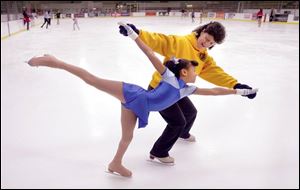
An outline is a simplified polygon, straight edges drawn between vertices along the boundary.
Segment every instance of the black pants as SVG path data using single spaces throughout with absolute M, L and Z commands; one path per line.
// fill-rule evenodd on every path
M 28 21 L 24 21 L 24 26 L 26 23 L 27 27 L 27 30 L 29 30 L 29 22 Z
M 175 143 L 179 137 L 186 138 L 190 136 L 189 132 L 193 124 L 197 114 L 197 111 L 190 99 L 186 97 L 180 100 L 176 103 L 166 109 L 159 112 L 160 114 L 168 124 L 162 134 L 157 140 L 149 153 L 158 157 L 165 157 L 170 155 L 168 153 Z M 147 90 L 153 89 L 150 85 Z
M 44 24 L 48 24 L 46 26 L 47 29 L 49 24 L 50 26 L 50 20 L 46 18 L 44 18 L 44 22 L 42 26 L 41 25 L 41 29 L 44 25 Z

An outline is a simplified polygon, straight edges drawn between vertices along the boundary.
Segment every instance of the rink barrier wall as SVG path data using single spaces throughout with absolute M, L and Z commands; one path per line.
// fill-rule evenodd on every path
M 7 22 L 1 22 L 1 40 L 9 37 L 13 35 L 17 34 L 21 32 L 27 31 L 27 25 L 23 23 L 23 19 L 18 19 L 20 20 L 15 20 Z M 29 26 L 31 28 L 40 24 L 43 22 L 43 18 L 39 17 L 35 19 L 33 19 L 31 20 Z
M 213 12 L 208 12 L 203 19 L 218 20 L 230 20 L 237 21 L 256 22 L 256 17 L 254 13 L 235 13 Z M 1 40 L 8 38 L 10 36 L 17 34 L 21 32 L 26 31 L 26 25 L 23 24 L 23 19 L 16 20 L 7 22 L 1 22 Z M 134 12 L 130 14 L 117 14 L 113 13 L 108 17 L 154 17 L 152 16 L 161 17 L 191 17 L 191 12 L 183 16 L 181 12 L 172 12 L 163 14 L 160 11 L 156 12 L 151 11 L 147 12 Z M 271 23 L 284 24 L 299 24 L 299 20 L 294 20 L 295 16 L 293 14 L 289 14 L 287 22 L 273 22 Z M 38 17 L 37 19 L 33 19 L 30 23 L 30 28 L 39 25 L 43 22 L 43 17 Z M 199 18 L 203 14 L 200 12 L 195 12 L 195 18 Z M 264 22 L 269 22 L 269 14 L 265 14 Z M 83 14 L 82 17 L 85 18 L 89 18 L 87 14 Z M 75 16 L 71 13 L 69 18 L 73 18 Z M 64 15 L 63 19 L 64 18 L 68 18 L 68 15 Z M 108 18 L 106 17 L 101 17 L 99 18 Z M 9 23 L 9 28 L 8 26 Z
M 204 15 L 200 12 L 195 12 L 195 18 L 200 18 L 201 15 L 203 18 L 214 19 L 232 20 L 239 21 L 257 21 L 256 12 L 240 13 L 235 13 L 215 12 L 209 12 Z M 171 12 L 167 13 L 166 11 L 157 11 L 156 16 L 168 17 L 191 17 L 191 12 L 187 13 L 187 14 L 183 16 L 181 12 Z M 153 16 L 155 15 L 154 11 L 148 11 L 144 12 L 134 12 L 129 15 L 133 17 Z M 287 22 L 278 22 L 274 21 L 271 23 L 290 24 L 299 24 L 299 20 L 294 20 L 295 16 L 294 14 L 290 14 L 289 13 Z M 266 13 L 264 16 L 264 22 L 269 22 L 270 13 Z M 122 15 L 118 14 L 117 17 Z

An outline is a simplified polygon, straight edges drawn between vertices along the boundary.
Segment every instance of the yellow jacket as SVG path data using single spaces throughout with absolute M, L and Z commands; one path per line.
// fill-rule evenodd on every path
M 212 57 L 208 55 L 207 50 L 201 51 L 197 48 L 197 39 L 194 32 L 188 35 L 182 36 L 170 35 L 166 35 L 158 33 L 153 33 L 141 30 L 139 32 L 139 36 L 143 42 L 147 44 L 154 51 L 160 54 L 165 57 L 165 61 L 171 59 L 173 55 L 177 58 L 183 58 L 189 60 L 196 60 L 199 64 L 195 69 L 199 77 L 218 86 L 221 86 L 231 88 L 236 84 L 237 84 L 237 80 L 223 71 L 223 69 L 216 65 L 216 64 Z M 155 88 L 159 83 L 161 79 L 161 75 L 156 71 L 153 75 L 150 84 L 151 87 Z M 202 60 L 200 59 L 200 55 L 204 55 L 206 57 Z

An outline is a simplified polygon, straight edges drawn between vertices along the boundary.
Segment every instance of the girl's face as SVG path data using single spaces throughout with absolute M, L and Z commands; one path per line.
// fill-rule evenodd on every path
M 198 36 L 197 45 L 199 49 L 209 48 L 216 44 L 215 40 L 214 42 L 214 37 L 211 35 L 207 33 L 202 31 L 199 37 Z
M 197 75 L 195 71 L 195 66 L 190 65 L 188 68 L 182 69 L 182 73 L 184 77 L 185 75 L 186 80 L 184 80 L 188 83 L 194 83 L 196 80 Z
M 194 83 L 196 80 L 197 75 L 195 71 L 195 66 L 190 66 L 188 69 L 188 74 L 190 83 Z

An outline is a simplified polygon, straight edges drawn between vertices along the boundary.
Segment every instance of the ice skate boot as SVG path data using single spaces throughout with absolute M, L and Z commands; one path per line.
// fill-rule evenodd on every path
M 169 156 L 165 157 L 157 157 L 151 154 L 150 153 L 149 159 L 150 157 L 149 161 L 165 165 L 173 166 L 174 164 L 175 166 L 175 162 L 174 158 Z
M 191 142 L 196 142 L 196 139 L 194 135 L 191 135 L 187 138 L 182 138 L 180 137 L 179 139 L 184 141 Z

